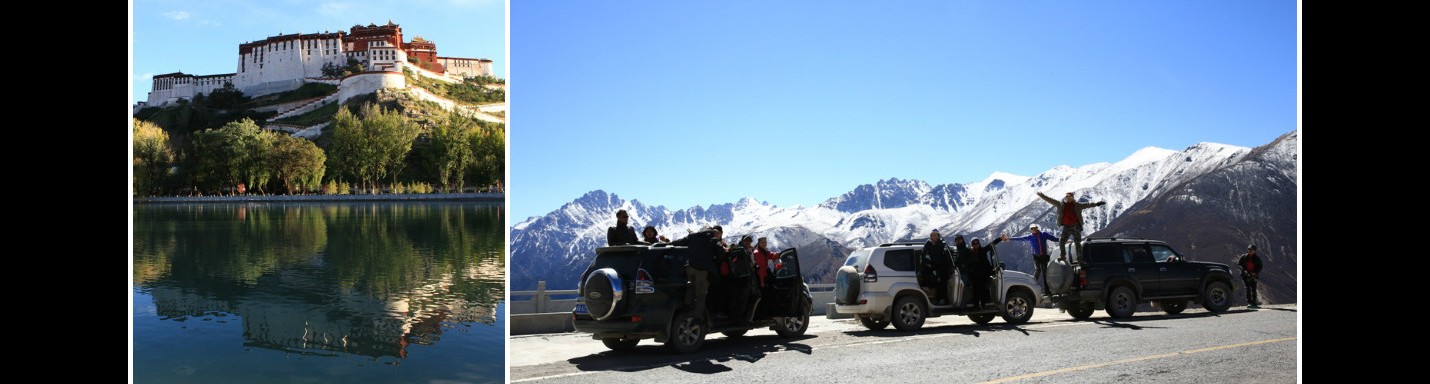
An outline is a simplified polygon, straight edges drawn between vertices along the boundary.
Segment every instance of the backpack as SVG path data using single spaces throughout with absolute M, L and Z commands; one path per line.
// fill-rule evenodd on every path
M 733 277 L 740 278 L 748 277 L 753 274 L 751 255 L 742 248 L 737 246 L 725 253 L 723 262 L 727 265 L 730 273 Z

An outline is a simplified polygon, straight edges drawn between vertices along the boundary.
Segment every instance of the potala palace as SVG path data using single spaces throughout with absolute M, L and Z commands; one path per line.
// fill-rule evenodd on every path
M 342 93 L 349 95 L 373 91 L 365 88 L 403 88 L 400 78 L 403 68 L 410 68 L 419 75 L 455 83 L 465 77 L 492 75 L 492 61 L 488 59 L 438 56 L 435 42 L 418 37 L 405 42 L 400 26 L 389 21 L 386 25 L 355 25 L 346 32 L 278 35 L 257 41 L 239 44 L 236 73 L 205 75 L 194 75 L 177 72 L 153 76 L 151 89 L 145 102 L 136 107 L 162 106 L 222 88 L 227 82 L 246 95 L 254 97 L 296 89 L 306 82 L 323 82 L 348 88 L 348 79 L 323 78 L 322 68 L 327 64 L 344 66 L 353 58 L 363 65 L 365 72 L 350 77 L 379 76 L 354 82 L 354 86 L 366 89 L 343 89 Z M 399 77 L 396 81 L 380 78 L 383 73 L 390 77 L 394 73 Z

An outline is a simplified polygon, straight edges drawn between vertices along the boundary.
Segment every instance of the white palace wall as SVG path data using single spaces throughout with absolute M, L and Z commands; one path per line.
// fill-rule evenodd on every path
M 233 81 L 234 76 L 229 75 L 225 76 L 208 76 L 196 77 L 192 76 L 172 77 L 162 77 L 154 79 L 153 89 L 148 96 L 147 105 L 152 106 L 158 106 L 175 102 L 180 98 L 192 99 L 198 93 L 210 94 L 215 90 L 223 88 L 224 83 Z
M 375 92 L 379 89 L 386 88 L 406 88 L 404 75 L 400 72 L 368 72 L 349 76 L 344 78 L 339 85 L 338 98 L 337 102 L 341 105 L 351 98 L 356 96 Z
M 235 87 L 248 96 L 257 96 L 291 90 L 302 86 L 304 77 L 321 77 L 323 64 L 345 65 L 347 56 L 343 53 L 341 40 L 337 38 L 305 40 L 298 39 L 268 43 L 254 48 L 248 53 L 240 55 L 235 83 Z

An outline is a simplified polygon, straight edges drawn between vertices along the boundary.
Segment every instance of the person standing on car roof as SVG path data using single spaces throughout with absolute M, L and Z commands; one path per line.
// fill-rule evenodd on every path
M 1080 245 L 1082 238 L 1081 232 L 1083 227 L 1082 209 L 1105 205 L 1106 201 L 1100 201 L 1096 203 L 1080 203 L 1075 201 L 1073 192 L 1067 192 L 1061 201 L 1056 200 L 1040 192 L 1036 192 L 1040 198 L 1058 208 L 1056 217 L 1061 228 L 1061 234 L 1059 239 L 1060 253 L 1059 261 L 1063 261 L 1066 257 L 1066 249 L 1065 244 L 1071 235 L 1075 248 Z
M 980 308 L 989 303 L 989 294 L 991 281 L 990 276 L 994 271 L 993 267 L 990 260 L 990 254 L 993 250 L 993 246 L 999 243 L 1002 239 L 996 238 L 986 247 L 981 247 L 981 240 L 977 238 L 973 238 L 970 242 L 970 250 L 971 258 L 970 263 L 971 285 L 974 292 L 973 298 L 976 306 Z
M 1046 274 L 1048 264 L 1050 260 L 1050 256 L 1049 251 L 1046 245 L 1047 241 L 1057 240 L 1057 238 L 1040 230 L 1040 226 L 1036 223 L 1029 226 L 1030 234 L 1026 236 L 1013 238 L 1009 238 L 1009 240 L 1015 240 L 1026 241 L 1029 243 L 1033 256 L 1035 268 L 1035 279 L 1041 283 L 1043 287 L 1044 295 L 1051 296 L 1051 293 Z
M 1246 253 L 1238 258 L 1237 265 L 1242 268 L 1242 278 L 1246 286 L 1246 296 L 1248 303 L 1248 308 L 1255 309 L 1261 308 L 1257 290 L 1257 280 L 1263 266 L 1261 259 L 1257 254 L 1257 248 L 1255 244 L 1250 244 L 1247 249 Z
M 626 210 L 622 209 L 616 212 L 617 221 L 616 225 L 608 228 L 608 245 L 613 246 L 640 243 L 633 228 L 628 225 L 628 214 Z
M 937 275 L 937 282 L 936 291 L 939 296 L 938 305 L 947 305 L 950 301 L 948 283 L 952 275 L 954 268 L 953 260 L 948 251 L 948 245 L 942 240 L 939 231 L 935 228 L 930 233 L 929 240 L 923 245 L 923 253 L 925 257 L 929 258 L 932 269 Z

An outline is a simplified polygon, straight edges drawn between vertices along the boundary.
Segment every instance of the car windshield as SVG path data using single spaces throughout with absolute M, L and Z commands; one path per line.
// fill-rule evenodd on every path
M 864 249 L 856 250 L 855 252 L 851 253 L 844 264 L 846 266 L 858 266 L 864 264 L 867 259 L 872 252 L 872 248 L 866 248 Z

